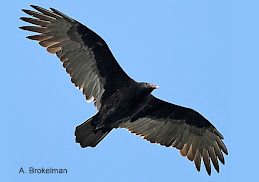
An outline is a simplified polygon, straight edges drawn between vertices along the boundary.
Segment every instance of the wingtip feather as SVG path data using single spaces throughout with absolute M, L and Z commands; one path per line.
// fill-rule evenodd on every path
M 38 7 L 38 6 L 30 4 L 32 5 L 29 5 L 33 8 Z

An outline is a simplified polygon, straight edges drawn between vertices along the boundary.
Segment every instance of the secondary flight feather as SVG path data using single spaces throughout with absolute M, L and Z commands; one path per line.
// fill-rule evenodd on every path
M 218 160 L 225 164 L 223 153 L 228 154 L 227 149 L 223 142 L 223 136 L 207 119 L 194 110 L 163 101 L 153 96 L 151 92 L 159 87 L 151 83 L 137 82 L 130 78 L 122 69 L 114 57 L 106 43 L 101 37 L 91 30 L 77 21 L 58 11 L 52 8 L 48 10 L 37 6 L 31 5 L 37 11 L 27 10 L 22 10 L 34 18 L 21 17 L 21 20 L 33 24 L 33 26 L 22 26 L 21 29 L 39 33 L 35 35 L 29 36 L 27 38 L 38 41 L 41 46 L 46 47 L 48 52 L 52 54 L 56 54 L 61 61 L 75 86 L 82 90 L 85 96 L 87 101 L 93 101 L 95 106 L 97 107 L 98 113 L 77 127 L 75 131 L 76 142 L 80 143 L 81 147 L 95 147 L 113 128 L 126 128 L 131 132 L 141 136 L 152 143 L 157 143 L 168 147 L 172 146 L 180 150 L 181 155 L 185 156 L 194 163 L 199 172 L 202 158 L 206 169 L 209 175 L 211 174 L 211 162 L 218 173 L 219 171 L 219 165 Z

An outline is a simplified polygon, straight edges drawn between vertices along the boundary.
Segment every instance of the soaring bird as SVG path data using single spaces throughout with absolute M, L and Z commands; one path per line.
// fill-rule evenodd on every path
M 209 121 L 195 110 L 166 102 L 155 97 L 151 94 L 153 90 L 159 87 L 150 83 L 136 82 L 125 73 L 114 57 L 105 41 L 101 37 L 84 25 L 53 8 L 49 10 L 37 6 L 31 5 L 36 11 L 22 9 L 27 14 L 35 18 L 21 17 L 21 20 L 37 26 L 22 26 L 21 29 L 39 33 L 35 35 L 29 36 L 26 38 L 38 41 L 41 46 L 46 47 L 48 52 L 52 54 L 56 54 L 61 61 L 65 69 L 70 76 L 72 82 L 77 87 L 83 91 L 87 101 L 92 101 L 99 112 L 80 125 L 76 127 L 75 133 L 76 141 L 84 148 L 89 146 L 94 147 L 110 132 L 115 128 L 125 128 L 132 132 L 153 143 L 157 143 L 167 147 L 171 146 L 180 150 L 181 155 L 186 156 L 189 160 L 194 161 L 197 170 L 200 171 L 201 159 L 203 159 L 205 167 L 209 175 L 211 174 L 211 160 L 217 172 L 219 172 L 219 165 L 218 160 L 225 163 L 222 151 L 228 156 L 228 151 L 222 140 L 223 136 Z

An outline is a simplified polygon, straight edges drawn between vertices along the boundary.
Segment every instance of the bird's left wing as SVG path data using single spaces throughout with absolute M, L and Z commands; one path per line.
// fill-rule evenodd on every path
M 37 6 L 31 5 L 31 6 L 38 11 L 24 10 L 23 11 L 35 18 L 22 17 L 21 20 L 38 26 L 22 26 L 21 29 L 39 33 L 41 34 L 26 37 L 30 39 L 39 41 L 40 45 L 47 48 L 47 51 L 58 56 L 63 64 L 63 66 L 71 77 L 71 81 L 79 88 L 83 90 L 83 93 L 88 101 L 94 100 L 98 110 L 104 101 L 118 89 L 126 84 L 134 82 L 122 69 L 115 59 L 109 48 L 105 42 L 101 37 L 91 30 L 77 21 L 58 11 L 52 8 L 51 11 Z
M 171 146 L 177 148 L 183 156 L 187 156 L 188 159 L 195 162 L 197 170 L 200 171 L 201 158 L 203 158 L 204 164 L 209 175 L 211 174 L 210 159 L 218 173 L 219 169 L 218 158 L 224 165 L 224 158 L 221 151 L 228 155 L 227 149 L 222 141 L 223 137 L 218 131 L 210 122 L 197 112 L 191 109 L 175 105 L 158 99 L 151 95 L 149 99 L 142 109 L 138 112 L 128 121 L 119 124 L 119 128 L 126 128 L 131 132 L 141 136 L 152 143 L 158 143 L 167 147 Z

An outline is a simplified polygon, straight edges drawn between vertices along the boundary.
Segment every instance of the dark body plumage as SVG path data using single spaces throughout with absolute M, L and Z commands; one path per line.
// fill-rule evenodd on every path
M 47 51 L 58 56 L 67 72 L 71 76 L 71 80 L 83 93 L 88 101 L 93 101 L 98 110 L 97 114 L 77 127 L 75 132 L 76 140 L 83 147 L 89 146 L 94 147 L 114 128 L 126 128 L 131 132 L 141 136 L 145 139 L 153 143 L 158 143 L 167 147 L 172 146 L 180 150 L 181 154 L 194 162 L 199 172 L 202 157 L 208 174 L 211 174 L 210 160 L 219 173 L 219 168 L 218 159 L 224 164 L 224 158 L 222 152 L 229 154 L 222 140 L 224 138 L 210 122 L 197 112 L 191 109 L 172 104 L 161 100 L 154 97 L 151 93 L 157 86 L 147 83 L 139 83 L 130 78 L 121 68 L 113 56 L 107 45 L 103 39 L 84 25 L 54 9 L 50 11 L 37 6 L 31 6 L 38 11 L 24 10 L 22 11 L 36 18 L 29 18 L 21 17 L 22 20 L 38 26 L 26 26 L 20 27 L 21 29 L 40 33 L 40 34 L 26 37 L 30 39 L 39 41 L 40 45 L 47 48 Z

